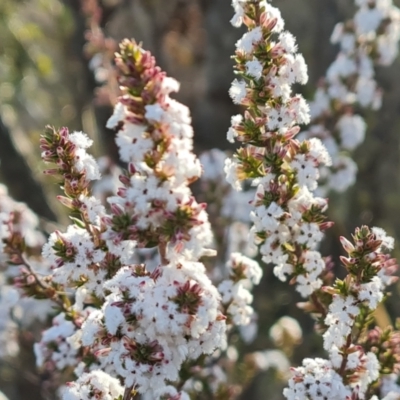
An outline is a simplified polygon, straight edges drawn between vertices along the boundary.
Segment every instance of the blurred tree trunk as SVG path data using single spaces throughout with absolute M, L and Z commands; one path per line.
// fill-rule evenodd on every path
M 0 173 L 3 181 L 8 188 L 11 196 L 18 201 L 24 202 L 38 215 L 49 220 L 55 221 L 56 217 L 47 200 L 42 187 L 39 182 L 35 179 L 31 169 L 22 155 L 17 149 L 11 137 L 11 133 L 0 118 Z

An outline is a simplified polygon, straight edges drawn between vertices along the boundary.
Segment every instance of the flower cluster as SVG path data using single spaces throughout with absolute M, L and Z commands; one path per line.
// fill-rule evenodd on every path
M 41 342 L 39 343 L 35 343 L 34 348 L 36 358 L 36 362 L 39 367 L 44 367 L 49 371 L 56 369 L 61 371 L 68 367 L 75 367 L 77 363 L 78 349 L 73 348 L 66 340 L 75 333 L 76 328 L 73 322 L 65 320 L 65 313 L 60 313 L 53 319 L 52 326 L 42 333 Z
M 106 228 L 100 219 L 105 216 L 105 208 L 98 199 L 90 195 L 91 187 L 91 182 L 100 178 L 99 168 L 94 158 L 86 150 L 92 145 L 92 140 L 85 134 L 81 132 L 70 133 L 66 127 L 59 130 L 47 127 L 41 141 L 42 156 L 45 162 L 55 164 L 57 168 L 46 170 L 47 174 L 61 176 L 63 190 L 66 196 L 58 196 L 59 201 L 70 209 L 74 224 L 69 226 L 66 232 L 55 231 L 50 236 L 42 251 L 43 257 L 49 261 L 53 270 L 52 282 L 65 287 L 73 287 L 78 289 L 76 297 L 89 296 L 96 298 L 104 298 L 103 283 L 105 279 L 113 276 L 123 263 L 132 262 L 134 244 L 123 242 L 116 244 L 112 242 L 106 243 L 102 236 Z
M 37 301 L 50 295 L 54 291 L 46 292 L 47 288 L 39 285 L 37 281 L 38 274 L 44 276 L 49 273 L 48 264 L 40 256 L 40 249 L 45 239 L 39 228 L 39 219 L 25 204 L 17 202 L 10 197 L 5 187 L 0 184 L 0 308 L 1 312 L 0 333 L 0 355 L 5 356 L 15 356 L 19 350 L 17 338 L 18 332 L 18 326 L 26 329 L 34 321 L 43 321 L 52 312 L 49 301 Z
M 227 264 L 227 268 L 229 272 L 229 278 L 220 283 L 218 289 L 222 296 L 222 302 L 226 308 L 226 315 L 230 318 L 234 325 L 240 326 L 249 324 L 254 311 L 250 305 L 252 303 L 253 297 L 250 291 L 254 285 L 259 284 L 262 274 L 262 270 L 257 262 L 239 253 L 232 253 L 230 259 Z
M 396 335 L 376 334 L 375 346 L 365 333 L 371 325 L 372 313 L 383 300 L 385 287 L 395 280 L 392 275 L 397 268 L 396 263 L 387 252 L 393 248 L 393 242 L 382 229 L 364 227 L 356 231 L 353 244 L 342 237 L 342 243 L 350 257 L 341 259 L 349 274 L 344 281 L 337 280 L 332 286 L 328 259 L 323 259 L 317 248 L 325 229 L 331 225 L 324 217 L 327 201 L 314 196 L 320 176 L 321 165 L 330 166 L 330 156 L 320 140 L 314 138 L 302 141 L 293 139 L 300 129 L 297 125 L 309 122 L 307 105 L 301 97 L 291 95 L 290 85 L 296 82 L 304 83 L 306 79 L 304 60 L 296 54 L 295 38 L 283 30 L 284 25 L 279 12 L 264 1 L 234 1 L 235 16 L 232 21 L 235 25 L 245 24 L 249 30 L 236 44 L 236 70 L 241 79 L 235 79 L 230 90 L 233 101 L 246 107 L 244 116 L 233 116 L 227 138 L 232 142 L 236 140 L 244 145 L 225 166 L 228 181 L 237 189 L 241 189 L 241 182 L 248 179 L 257 189 L 251 215 L 254 226 L 251 233 L 260 250 L 264 262 L 275 264 L 274 273 L 283 281 L 290 275 L 303 297 L 311 297 L 303 307 L 319 318 L 319 328 L 323 330 L 324 347 L 330 359 L 305 359 L 302 366 L 294 369 L 288 387 L 284 392 L 285 397 L 292 400 L 307 399 L 365 399 L 378 393 L 383 383 L 382 374 L 391 374 L 397 366 L 397 356 L 389 357 L 384 344 L 397 352 Z M 346 116 L 338 124 L 350 136 L 359 123 Z M 390 2 L 358 2 L 361 9 L 385 8 Z M 366 106 L 372 104 L 377 96 L 374 90 Z M 341 75 L 336 71 L 338 86 L 342 84 Z M 331 76 L 340 65 L 339 61 L 330 71 Z M 366 95 L 360 94 L 365 104 Z M 325 102 L 317 100 L 320 107 Z M 398 41 L 396 34 L 391 39 Z
M 205 275 L 204 267 L 200 263 L 188 262 L 179 266 L 171 264 L 160 267 L 151 274 L 147 272 L 143 266 L 137 266 L 135 270 L 129 267 L 122 268 L 113 279 L 106 282 L 105 286 L 111 293 L 107 297 L 101 312 L 93 312 L 84 323 L 82 329 L 82 341 L 83 345 L 92 347 L 99 356 L 102 370 L 114 370 L 118 376 L 124 377 L 126 385 L 138 387 L 142 393 L 149 392 L 155 388 L 162 389 L 165 380 L 177 381 L 180 367 L 185 359 L 196 359 L 202 354 L 208 354 L 223 344 L 225 327 L 224 317 L 219 313 L 219 294 Z
M 71 135 L 66 127 L 57 132 L 52 127 L 47 127 L 40 141 L 40 147 L 42 151 L 42 158 L 45 162 L 55 164 L 55 168 L 46 170 L 45 173 L 49 175 L 60 175 L 64 178 L 63 187 L 66 195 L 72 197 L 85 192 L 91 181 L 99 179 L 100 177 L 98 166 L 95 160 L 86 150 L 92 145 L 93 141 L 85 134 L 81 132 L 74 132 Z
M 116 138 L 121 160 L 128 165 L 127 172 L 120 176 L 121 186 L 115 195 L 107 198 L 110 214 L 98 199 L 91 195 L 91 182 L 100 177 L 98 166 L 86 150 L 92 142 L 84 133 L 47 128 L 41 143 L 44 160 L 57 165 L 47 173 L 61 176 L 65 197 L 59 197 L 60 201 L 70 209 L 74 223 L 64 232 L 54 231 L 43 248 L 43 255 L 53 266 L 52 283 L 66 289 L 76 288 L 74 305 L 65 305 L 64 312 L 56 317 L 51 328 L 44 332 L 41 342 L 36 347 L 38 364 L 63 370 L 66 366 L 75 367 L 75 374 L 82 377 L 64 391 L 64 399 L 83 398 L 89 394 L 97 398 L 112 398 L 114 391 L 105 383 L 103 390 L 97 375 L 98 369 L 117 378 L 124 388 L 124 399 L 130 399 L 136 392 L 155 398 L 184 398 L 184 394 L 168 384 L 180 381 L 179 372 L 184 362 L 196 363 L 198 358 L 226 345 L 226 325 L 220 295 L 207 276 L 204 265 L 198 261 L 201 256 L 214 254 L 207 247 L 213 240 L 204 205 L 196 202 L 188 186 L 201 175 L 201 165 L 192 152 L 192 131 L 188 109 L 168 96 L 180 86 L 156 66 L 154 58 L 134 43 L 125 39 L 115 60 L 122 93 L 107 126 L 117 131 Z M 159 255 L 155 267 L 138 263 L 145 249 L 158 249 Z
M 156 65 L 153 57 L 132 42 L 124 41 L 121 45 L 121 51 L 116 60 L 122 94 L 108 123 L 107 127 L 117 129 L 116 142 L 119 148 L 121 160 L 129 164 L 128 171 L 122 180 L 124 185 L 115 197 L 109 199 L 113 212 L 110 223 L 111 227 L 109 234 L 114 240 L 129 239 L 137 242 L 139 247 L 152 247 L 161 240 L 165 245 L 165 256 L 175 258 L 183 254 L 186 258 L 195 260 L 207 253 L 207 247 L 211 241 L 212 235 L 204 204 L 198 204 L 193 197 L 188 186 L 201 176 L 201 164 L 192 152 L 193 145 L 192 141 L 193 133 L 189 111 L 185 106 L 169 97 L 169 93 L 178 91 L 180 85 L 172 78 L 167 77 Z
M 365 333 L 371 323 L 371 314 L 383 300 L 385 287 L 396 279 L 391 276 L 397 268 L 396 262 L 388 253 L 393 247 L 393 239 L 387 236 L 381 229 L 358 228 L 353 236 L 354 244 L 344 238 L 340 238 L 348 256 L 341 258 L 348 274 L 343 281 L 337 280 L 333 286 L 324 288 L 332 297 L 325 320 L 326 330 L 323 335 L 324 347 L 329 355 L 329 360 L 317 359 L 304 359 L 302 367 L 293 369 L 293 375 L 289 382 L 289 388 L 285 389 L 284 394 L 287 399 L 314 399 L 321 398 L 344 399 L 349 398 L 364 399 L 372 393 L 376 393 L 382 383 L 380 376 L 396 372 L 398 367 L 397 355 L 388 353 L 386 346 L 396 351 L 398 334 L 394 334 L 390 330 L 384 334 L 377 329 L 373 330 L 364 339 Z
M 119 382 L 118 379 L 112 377 L 106 373 L 100 370 L 96 370 L 89 373 L 84 374 L 75 382 L 70 383 L 63 393 L 63 400 L 90 400 L 94 399 L 99 400 L 113 400 L 122 398 L 124 391 Z
M 325 261 L 316 249 L 323 236 L 323 231 L 331 225 L 325 221 L 324 211 L 327 207 L 327 200 L 313 196 L 312 191 L 316 189 L 321 164 L 329 165 L 331 161 L 326 149 L 318 138 L 300 142 L 293 137 L 300 131 L 298 124 L 309 123 L 308 105 L 301 96 L 291 94 L 291 85 L 296 82 L 304 83 L 307 79 L 307 71 L 303 57 L 296 52 L 297 48 L 294 37 L 283 29 L 284 24 L 279 11 L 264 1 L 250 2 L 234 2 L 236 22 L 243 20 L 249 30 L 236 44 L 236 72 L 242 78 L 234 80 L 230 92 L 234 102 L 246 106 L 245 116 L 238 115 L 232 118 L 232 125 L 228 132 L 228 141 L 235 139 L 245 145 L 235 153 L 234 159 L 227 159 L 225 167 L 227 180 L 238 189 L 242 180 L 251 179 L 252 185 L 257 186 L 251 217 L 254 224 L 251 234 L 255 243 L 259 245 L 264 262 L 275 264 L 274 272 L 282 281 L 291 274 L 297 284 L 297 289 L 305 298 L 322 286 L 321 274 L 325 268 Z
M 392 4 L 392 0 L 356 0 L 356 11 L 354 18 L 344 23 L 338 23 L 335 27 L 331 38 L 332 44 L 339 44 L 340 52 L 328 69 L 326 75 L 316 92 L 314 99 L 310 104 L 311 114 L 311 124 L 303 134 L 307 137 L 319 137 L 328 150 L 333 160 L 332 167 L 321 169 L 321 178 L 319 193 L 324 193 L 329 190 L 344 191 L 355 182 L 357 167 L 349 154 L 364 141 L 367 125 L 360 112 L 364 108 L 380 109 L 382 101 L 382 92 L 375 79 L 375 67 L 380 66 L 389 66 L 397 56 L 400 37 L 400 10 Z

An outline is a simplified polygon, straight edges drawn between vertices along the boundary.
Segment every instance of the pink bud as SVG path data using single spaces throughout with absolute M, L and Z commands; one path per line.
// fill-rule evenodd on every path
M 124 184 L 124 185 L 128 185 L 130 184 L 130 180 L 127 176 L 123 175 L 120 175 L 119 178 L 120 182 Z
M 62 196 L 57 196 L 57 200 L 61 202 L 60 203 L 69 208 L 73 208 L 73 203 L 72 199 Z
M 326 221 L 328 222 L 324 222 L 319 225 L 320 230 L 322 231 L 326 230 L 330 228 L 334 225 L 334 222 L 330 221 Z
M 113 213 L 114 214 L 118 216 L 122 216 L 124 214 L 124 210 L 119 204 L 113 203 L 111 206 L 111 210 Z
M 356 263 L 355 259 L 351 258 L 347 258 L 343 256 L 340 256 L 340 259 L 343 264 L 347 267 L 351 267 L 355 265 Z
M 49 170 L 45 170 L 42 172 L 46 175 L 50 175 L 52 176 L 57 175 L 59 174 L 59 170 L 57 169 L 47 169 Z
M 129 163 L 128 168 L 130 174 L 132 175 L 136 173 L 136 169 L 133 163 Z
M 341 236 L 340 239 L 342 245 L 346 252 L 350 254 L 351 253 L 355 250 L 354 245 L 348 240 L 345 237 Z
M 126 197 L 127 189 L 123 187 L 119 188 L 118 187 L 117 194 L 117 195 L 123 198 L 125 198 Z

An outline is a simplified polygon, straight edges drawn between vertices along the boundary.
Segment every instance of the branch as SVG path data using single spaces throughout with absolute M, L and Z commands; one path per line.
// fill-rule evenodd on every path
M 49 295 L 48 299 L 58 305 L 63 312 L 67 315 L 71 312 L 70 304 L 66 304 L 66 300 L 69 302 L 65 294 L 60 294 L 62 293 L 56 291 L 53 287 L 42 281 L 34 270 L 31 265 L 22 252 L 17 253 L 20 263 L 25 266 L 29 272 L 34 278 L 36 283 L 45 293 Z M 80 325 L 76 322 L 74 318 L 72 318 L 72 321 L 76 327 L 80 328 Z

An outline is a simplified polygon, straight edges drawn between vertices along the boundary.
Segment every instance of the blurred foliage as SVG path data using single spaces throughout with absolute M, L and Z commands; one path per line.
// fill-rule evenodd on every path
M 2 45 L 0 49 L 0 71 L 1 75 L 0 96 L 3 117 L 8 124 L 19 124 L 31 139 L 37 139 L 34 135 L 39 133 L 50 115 L 56 124 L 74 124 L 74 119 L 78 115 L 74 102 L 73 86 L 69 85 L 74 73 L 78 72 L 68 52 L 66 42 L 73 32 L 73 21 L 70 14 L 64 5 L 56 0 L 3 0 L 0 5 L 0 33 L 2 40 Z

